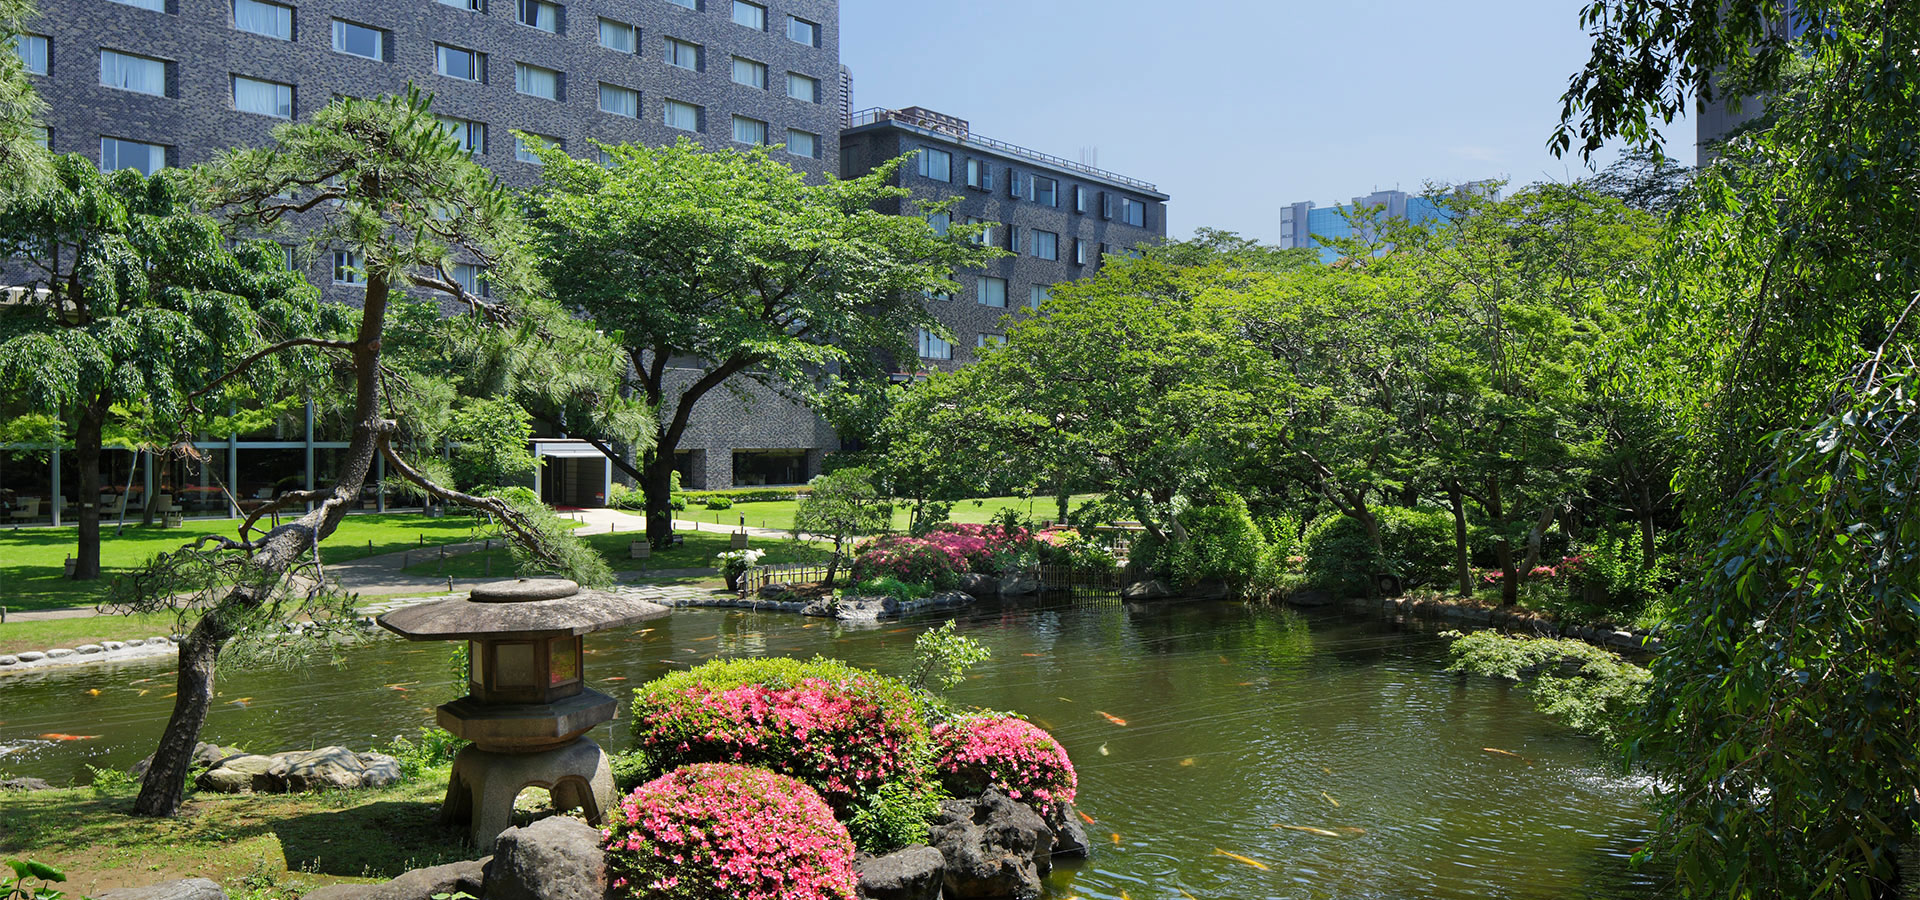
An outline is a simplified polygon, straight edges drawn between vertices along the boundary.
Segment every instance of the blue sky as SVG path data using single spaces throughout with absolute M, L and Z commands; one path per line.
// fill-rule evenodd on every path
M 1555 159 L 1545 149 L 1567 80 L 1586 60 L 1590 41 L 1577 25 L 1578 0 L 1488 0 L 1466 4 L 1418 0 L 958 0 L 841 0 L 841 59 L 855 71 L 855 108 L 921 105 L 970 120 L 974 132 L 1070 159 L 1096 147 L 1098 166 L 1156 183 L 1170 195 L 1169 234 L 1184 237 L 1196 226 L 1222 227 L 1273 241 L 1281 205 L 1305 199 L 1325 206 L 1379 189 L 1419 190 L 1426 182 L 1505 177 L 1516 183 L 1581 178 L 1587 170 L 1576 158 Z M 1665 129 L 1672 154 L 1691 161 L 1693 126 L 1682 120 Z

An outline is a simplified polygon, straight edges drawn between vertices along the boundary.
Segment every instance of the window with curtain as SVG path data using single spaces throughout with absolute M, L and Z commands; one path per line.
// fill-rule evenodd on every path
M 455 282 L 467 293 L 484 298 L 490 296 L 490 283 L 486 277 L 484 268 L 478 265 L 469 263 L 455 263 L 450 274 Z
M 293 11 L 291 7 L 261 0 L 233 0 L 234 25 L 236 29 L 282 40 L 291 40 L 293 35 Z
M 27 72 L 32 74 L 47 75 L 49 70 L 49 39 L 45 36 L 30 34 L 20 34 L 15 40 L 13 46 L 14 51 L 22 61 Z
M 237 75 L 231 77 L 234 109 L 244 112 L 286 119 L 291 119 L 293 115 L 293 86 Z
M 107 172 L 128 168 L 135 169 L 145 175 L 150 175 L 166 166 L 166 148 L 160 145 L 104 136 L 101 140 L 101 170 Z
M 1076 185 L 1074 188 L 1074 204 L 1073 208 L 1076 213 L 1086 213 L 1088 210 L 1088 190 L 1084 186 Z
M 478 82 L 484 81 L 484 55 L 472 50 L 441 44 L 436 44 L 436 67 L 438 74 L 457 79 Z
M 479 12 L 483 11 L 483 0 L 437 0 L 441 4 L 470 11 Z
M 1036 175 L 1029 178 L 1029 200 L 1051 207 L 1058 207 L 1058 183 L 1056 179 Z
M 476 121 L 440 116 L 440 120 L 450 135 L 460 144 L 461 148 L 470 153 L 477 154 L 485 152 L 487 127 L 485 123 Z
M 1058 237 L 1056 233 L 1036 229 L 1032 231 L 1031 252 L 1034 257 L 1046 260 L 1058 260 Z
M 815 159 L 819 159 L 819 135 L 795 129 L 789 129 L 787 133 L 787 149 L 789 153 L 798 156 Z
M 982 276 L 977 280 L 976 297 L 977 301 L 980 305 L 999 308 L 1005 308 L 1007 301 L 1007 281 L 1002 278 L 987 276 Z
M 542 161 L 537 151 L 548 148 L 560 148 L 564 146 L 563 141 L 557 138 L 529 133 L 524 137 L 515 134 L 515 148 L 514 153 L 516 160 L 540 166 Z
M 560 28 L 561 7 L 557 4 L 543 0 L 517 0 L 517 19 L 522 24 L 551 33 L 558 33 Z
M 948 234 L 951 223 L 950 213 L 932 213 L 927 216 L 927 221 L 936 234 L 944 236 Z
M 1035 284 L 1031 286 L 1028 301 L 1029 308 L 1038 309 L 1051 298 L 1050 285 Z
M 167 63 L 161 60 L 101 49 L 100 80 L 102 85 L 157 96 L 167 96 Z
M 1004 335 L 989 333 L 982 333 L 977 336 L 976 344 L 976 348 L 985 348 L 989 346 L 999 346 L 1004 344 Z
M 640 91 L 616 85 L 601 83 L 599 87 L 599 107 L 601 111 L 631 118 L 637 118 L 639 113 Z
M 334 259 L 333 284 L 358 285 L 364 283 L 364 257 L 359 251 L 335 250 L 333 254 Z
M 698 131 L 700 126 L 700 106 L 669 99 L 664 102 L 664 123 L 670 127 L 688 131 Z
M 516 90 L 520 93 L 557 101 L 561 99 L 561 76 L 557 71 L 523 63 L 516 63 Z
M 332 22 L 333 38 L 333 49 L 338 52 L 384 62 L 384 33 L 378 29 L 334 18 Z
M 923 328 L 918 330 L 919 356 L 924 359 L 950 360 L 952 356 L 952 343 Z
M 1144 214 L 1145 206 L 1143 202 L 1129 198 L 1121 198 L 1121 219 L 1126 224 L 1138 227 L 1144 227 L 1145 216 Z
M 697 44 L 670 37 L 665 37 L 665 60 L 669 65 L 692 70 L 699 70 L 701 47 Z
M 818 103 L 820 95 L 820 83 L 818 79 L 797 73 L 789 72 L 787 78 L 787 92 L 789 97 L 809 103 Z
M 674 5 L 690 9 L 698 10 L 699 6 L 699 0 L 665 0 Z
M 633 25 L 619 21 L 602 18 L 599 21 L 599 42 L 602 47 L 625 53 L 634 53 L 637 47 L 637 32 Z
M 733 130 L 733 140 L 740 143 L 754 145 L 760 145 L 766 143 L 766 122 L 739 116 L 734 116 L 732 120 Z
M 732 16 L 734 23 L 760 31 L 765 31 L 768 12 L 764 6 L 740 0 L 734 0 L 732 7 Z
M 154 11 L 167 12 L 167 0 L 112 0 L 121 4 Z
M 951 182 L 951 168 L 952 158 L 950 152 L 929 148 L 921 148 L 916 154 L 916 170 L 919 175 L 935 180 L 945 182 Z
M 732 81 L 737 84 L 763 90 L 767 87 L 768 69 L 765 64 L 739 57 L 732 57 Z
M 795 42 L 812 47 L 819 47 L 819 24 L 796 17 L 789 17 L 788 37 Z

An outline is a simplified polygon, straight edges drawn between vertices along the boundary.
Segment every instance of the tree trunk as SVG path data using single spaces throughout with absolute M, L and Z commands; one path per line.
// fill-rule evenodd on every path
M 99 498 L 101 490 L 99 465 L 102 452 L 104 422 L 112 400 L 111 387 L 103 390 L 94 398 L 94 402 L 82 411 L 76 428 L 74 454 L 79 474 L 77 507 L 79 511 L 76 562 L 72 578 L 76 580 L 94 580 L 100 577 L 100 560 L 101 548 Z
M 1533 570 L 1538 566 L 1544 538 L 1544 531 L 1552 522 L 1557 509 L 1557 504 L 1550 504 L 1543 509 L 1527 536 L 1525 561 L 1522 570 L 1530 578 Z
M 1506 532 L 1507 525 L 1499 481 L 1495 478 L 1489 478 L 1487 482 L 1486 506 L 1490 521 L 1496 532 L 1495 548 L 1497 561 L 1501 568 L 1501 606 L 1517 605 L 1519 583 L 1510 536 Z
M 836 577 L 841 556 L 842 542 L 836 538 L 825 581 L 826 588 L 831 591 Z
M 657 446 L 644 467 L 641 484 L 645 503 L 646 533 L 650 545 L 657 549 L 665 549 L 669 544 L 673 533 L 671 500 L 674 453 L 672 446 Z
M 1457 481 L 1448 484 L 1448 494 L 1454 520 L 1455 563 L 1459 587 L 1459 596 L 1470 597 L 1473 591 L 1469 555 L 1467 519 L 1463 494 Z
M 230 635 L 214 614 L 202 617 L 179 648 L 176 704 L 144 778 L 133 809 L 137 814 L 160 817 L 174 815 L 183 799 L 194 750 L 211 705 L 217 659 Z

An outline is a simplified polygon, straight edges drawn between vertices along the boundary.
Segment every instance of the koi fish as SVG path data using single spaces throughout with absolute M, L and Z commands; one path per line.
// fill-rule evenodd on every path
M 1099 746 L 1098 751 L 1100 755 L 1105 756 L 1109 755 L 1108 745 L 1104 743 Z
M 1223 665 L 1229 665 L 1231 664 L 1229 659 L 1223 655 L 1220 655 L 1218 658 L 1220 663 Z
M 1121 836 L 1116 832 L 1110 834 L 1112 842 L 1115 846 L 1119 846 L 1121 843 Z
M 1326 837 L 1337 837 L 1338 833 L 1327 829 L 1308 826 L 1304 826 L 1280 824 L 1276 824 L 1271 827 L 1282 829 L 1296 831 Z
M 101 695 L 101 690 L 96 688 L 94 689 L 90 689 L 86 692 L 89 696 L 93 697 L 97 697 Z
M 1483 747 L 1482 751 L 1487 753 L 1506 757 L 1522 761 L 1528 765 L 1533 764 L 1530 760 L 1516 753 L 1509 751 L 1495 748 Z
M 149 689 L 143 688 L 138 689 L 137 696 L 144 696 L 149 693 Z
M 816 627 L 817 623 L 808 623 L 801 626 L 804 629 Z
M 48 733 L 39 735 L 40 739 L 55 741 L 78 741 L 98 739 L 101 735 L 77 735 L 61 733 Z
M 647 628 L 638 630 L 631 633 L 638 635 L 642 635 L 650 633 L 656 630 L 653 628 Z
M 1062 701 L 1071 703 L 1075 701 L 1065 697 L 1058 697 L 1056 698 Z
M 1182 889 L 1175 889 L 1187 900 L 1198 900 L 1198 898 Z
M 1214 853 L 1234 860 L 1264 871 L 1270 871 L 1271 867 L 1267 864 L 1251 858 L 1224 850 L 1216 847 Z
M 601 680 L 608 682 L 619 682 L 629 680 L 624 676 L 612 676 Z
M 1237 683 L 1237 686 L 1253 686 L 1257 683 L 1248 681 L 1244 682 Z
M 1022 657 L 1032 658 L 1036 658 L 1043 657 L 1045 654 L 1033 653 L 1022 653 Z
M 701 637 L 693 638 L 693 642 L 699 642 L 717 639 L 717 635 L 708 635 Z
M 254 698 L 250 697 L 243 697 L 229 702 L 229 705 L 235 705 L 243 708 L 247 708 L 249 703 Z
M 156 679 L 150 677 L 137 680 L 129 683 L 129 686 L 137 685 L 150 682 Z
M 1323 773 L 1330 776 L 1334 774 L 1333 773 L 1329 766 L 1322 766 Z
M 1130 895 L 1123 889 L 1120 893 L 1120 900 L 1131 900 Z
M 1368 832 L 1363 828 L 1352 826 L 1338 826 L 1332 829 L 1343 834 L 1356 835 L 1364 835 Z
M 1128 722 L 1124 719 L 1103 711 L 1096 710 L 1097 713 L 1116 726 L 1127 726 Z
M 1179 766 L 1188 767 L 1195 765 L 1195 758 L 1189 757 L 1180 761 Z
M 1337 800 L 1333 798 L 1326 792 L 1322 790 L 1321 795 L 1323 799 L 1335 808 L 1339 808 L 1341 804 Z
M 889 630 L 884 633 L 891 634 L 903 633 L 906 632 L 912 631 L 915 629 L 908 627 L 898 628 Z
M 384 686 L 393 689 L 397 689 L 401 687 L 417 685 L 422 682 L 416 681 L 414 682 L 405 682 L 388 684 Z
M 1087 824 L 1095 824 L 1096 819 L 1083 811 L 1081 811 L 1076 808 L 1076 812 L 1083 821 Z

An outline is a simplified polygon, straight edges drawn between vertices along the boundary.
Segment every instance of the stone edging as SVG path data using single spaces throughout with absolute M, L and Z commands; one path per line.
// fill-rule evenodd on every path
M 136 659 L 164 655 L 176 652 L 176 646 L 183 636 L 173 635 L 123 641 L 111 640 L 85 644 L 70 648 L 53 648 L 0 655 L 0 675 L 16 672 L 64 666 Z
M 1346 602 L 1349 607 L 1378 612 L 1387 616 L 1404 616 L 1451 621 L 1541 637 L 1558 637 L 1580 640 L 1610 649 L 1654 653 L 1663 650 L 1662 639 L 1644 630 L 1580 625 L 1562 625 L 1550 619 L 1524 611 L 1514 611 L 1428 597 L 1402 597 L 1378 600 L 1353 600 Z

